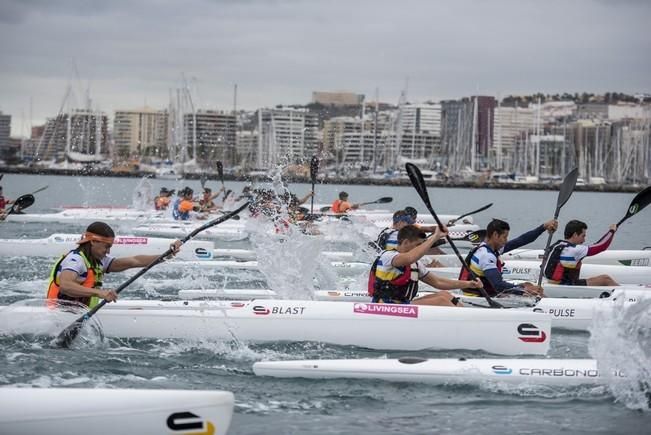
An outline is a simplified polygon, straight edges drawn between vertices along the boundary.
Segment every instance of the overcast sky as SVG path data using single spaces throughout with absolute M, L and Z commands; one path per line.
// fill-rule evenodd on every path
M 312 90 L 342 90 L 365 94 L 372 99 L 377 86 L 382 101 L 395 103 L 408 78 L 408 98 L 413 101 L 461 97 L 479 93 L 498 96 L 538 92 L 651 92 L 651 1 L 639 0 L 307 0 L 0 0 L 0 110 L 12 115 L 12 135 L 28 132 L 31 96 L 34 124 L 58 113 L 68 82 L 78 90 L 89 87 L 93 105 L 108 113 L 147 105 L 165 109 L 169 99 L 169 89 L 181 86 L 183 73 L 196 94 L 196 107 L 231 110 L 233 102 L 233 84 L 238 83 L 238 106 L 242 108 L 310 102 Z

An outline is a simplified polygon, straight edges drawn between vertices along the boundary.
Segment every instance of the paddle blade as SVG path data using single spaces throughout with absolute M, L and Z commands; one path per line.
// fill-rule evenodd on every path
M 321 207 L 320 210 L 322 212 L 327 212 L 331 210 L 331 206 L 323 206 L 325 207 Z
M 224 183 L 223 169 L 223 165 L 221 161 L 217 161 L 217 163 L 216 164 L 219 178 L 222 184 Z
M 619 226 L 622 223 L 627 219 L 639 212 L 651 203 L 651 186 L 649 186 L 637 194 L 631 203 L 629 207 L 625 216 L 620 221 L 617 225 Z
M 474 244 L 478 244 L 479 243 L 483 240 L 485 239 L 487 231 L 485 229 L 481 229 L 476 231 L 466 234 L 462 239 L 470 242 Z
M 318 173 L 319 165 L 319 161 L 316 155 L 312 157 L 310 164 L 310 175 L 312 184 L 315 184 L 317 175 Z
M 557 200 L 556 212 L 555 217 L 557 218 L 560 210 L 563 206 L 569 199 L 572 194 L 576 184 L 578 177 L 578 168 L 575 168 L 567 174 L 563 181 L 561 185 L 559 194 Z
M 377 200 L 376 203 L 380 204 L 385 203 L 389 203 L 393 201 L 393 198 L 391 197 L 382 197 Z
M 406 166 L 405 166 L 407 174 L 412 184 L 423 201 L 431 212 L 431 204 L 424 179 L 418 167 L 411 163 L 406 163 Z
M 53 342 L 53 345 L 60 348 L 69 348 L 81 331 L 84 323 L 86 319 L 86 315 L 84 315 L 71 324 L 62 331 L 56 338 Z
M 31 194 L 26 194 L 16 199 L 8 213 L 9 214 L 19 214 L 22 210 L 31 206 L 35 201 L 35 197 Z

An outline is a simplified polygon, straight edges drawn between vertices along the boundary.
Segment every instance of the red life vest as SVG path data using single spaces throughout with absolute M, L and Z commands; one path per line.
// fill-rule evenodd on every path
M 380 279 L 376 276 L 376 270 L 381 254 L 379 255 L 374 262 L 369 273 L 367 289 L 369 296 L 384 300 L 405 301 L 411 301 L 416 295 L 418 291 L 418 269 L 417 264 L 413 264 L 409 267 L 397 268 L 403 272 L 397 277 L 392 280 L 388 281 Z
M 3 211 L 7 204 L 6 205 L 6 200 L 4 196 L 0 196 L 0 211 Z
M 574 269 L 564 267 L 561 263 L 560 259 L 562 252 L 565 247 L 573 247 L 577 245 L 564 240 L 559 240 L 551 246 L 544 270 L 544 274 L 547 279 L 557 282 L 570 284 L 574 283 L 579 279 L 582 262 L 578 261 Z
M 341 204 L 343 201 L 339 199 L 336 199 L 332 204 L 331 209 L 333 213 L 341 213 L 340 208 L 339 208 Z

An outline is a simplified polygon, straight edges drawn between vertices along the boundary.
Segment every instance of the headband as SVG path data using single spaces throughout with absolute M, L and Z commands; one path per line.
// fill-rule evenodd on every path
M 77 244 L 81 244 L 86 243 L 92 241 L 97 241 L 106 243 L 110 245 L 112 245 L 114 241 L 114 237 L 109 237 L 103 236 L 90 232 L 86 231 L 82 236 L 82 237 L 78 242 L 77 240 Z

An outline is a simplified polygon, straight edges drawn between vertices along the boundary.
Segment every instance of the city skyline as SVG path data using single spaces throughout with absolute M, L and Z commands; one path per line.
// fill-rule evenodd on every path
M 306 104 L 315 90 L 350 91 L 374 98 L 375 88 L 379 88 L 381 101 L 396 104 L 401 90 L 408 86 L 408 98 L 413 101 L 436 100 L 482 94 L 500 97 L 510 94 L 616 91 L 630 93 L 651 91 L 651 36 L 646 27 L 651 10 L 651 2 L 594 0 L 537 2 L 508 0 L 485 3 L 406 1 L 311 2 L 298 0 L 248 1 L 128 2 L 124 1 L 90 4 L 77 0 L 52 3 L 8 1 L 0 5 L 0 36 L 7 42 L 0 47 L 4 62 L 0 75 L 0 110 L 12 116 L 12 136 L 28 135 L 30 106 L 34 126 L 56 115 L 69 82 L 79 88 L 89 87 L 94 106 L 109 114 L 117 110 L 147 106 L 166 108 L 169 89 L 182 86 L 182 73 L 197 97 L 196 108 L 229 110 L 233 105 L 233 84 L 238 83 L 238 108 L 251 109 L 279 104 Z

